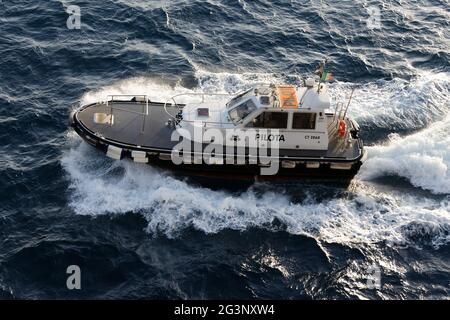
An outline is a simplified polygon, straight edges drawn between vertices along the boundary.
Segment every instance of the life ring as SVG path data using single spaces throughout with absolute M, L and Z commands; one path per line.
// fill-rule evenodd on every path
M 339 123 L 338 131 L 338 135 L 341 139 L 342 138 L 346 135 L 346 131 L 347 127 L 346 129 L 347 126 L 344 120 L 340 120 Z

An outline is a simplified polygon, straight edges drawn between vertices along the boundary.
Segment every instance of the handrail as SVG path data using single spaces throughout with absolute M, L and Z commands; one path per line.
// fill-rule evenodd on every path
M 203 103 L 205 99 L 205 96 L 229 96 L 227 97 L 233 96 L 233 94 L 227 93 L 213 93 L 195 92 L 189 93 L 182 93 L 175 95 L 165 101 L 164 105 L 164 109 L 167 114 L 172 118 L 177 121 L 176 116 L 175 116 L 171 114 L 167 111 L 167 106 L 170 100 L 172 100 L 175 107 L 177 107 L 177 114 L 179 113 L 180 109 L 178 104 L 175 99 L 176 98 L 182 96 L 201 96 L 202 98 L 201 104 L 202 103 Z
M 111 103 L 111 108 L 113 108 L 112 105 L 114 102 L 114 97 L 143 97 L 145 101 L 141 101 L 144 102 L 146 102 L 146 113 L 144 114 L 148 114 L 148 106 L 149 100 L 147 96 L 148 95 L 132 95 L 123 94 L 119 95 L 108 95 L 107 97 L 106 104 L 107 108 Z M 115 107 L 114 109 L 120 110 L 133 113 L 141 114 L 143 114 L 138 112 Z M 109 97 L 111 97 L 111 100 L 108 100 Z
M 355 90 L 355 88 L 353 88 L 351 92 L 351 94 L 347 103 L 345 107 L 344 102 L 337 102 L 335 109 L 335 113 L 334 113 L 332 122 L 330 123 L 329 127 L 334 125 L 334 124 L 337 119 L 336 126 L 337 128 L 339 125 L 340 120 L 344 120 L 345 121 L 349 107 L 351 101 Z
M 343 103 L 341 102 L 337 102 L 335 108 L 334 115 L 333 113 L 333 118 L 328 127 L 332 127 L 336 121 L 336 119 L 338 124 L 339 122 L 340 114 L 341 114 L 343 106 Z M 337 115 L 337 120 L 336 118 Z

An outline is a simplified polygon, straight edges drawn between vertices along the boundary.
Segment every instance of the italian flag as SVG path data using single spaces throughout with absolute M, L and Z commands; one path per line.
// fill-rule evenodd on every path
M 334 79 L 333 74 L 328 72 L 325 72 L 322 74 L 321 81 L 332 81 Z

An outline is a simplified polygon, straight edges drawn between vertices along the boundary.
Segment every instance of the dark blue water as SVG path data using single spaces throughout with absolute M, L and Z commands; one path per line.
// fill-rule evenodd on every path
M 450 67 L 450 5 L 445 0 L 395 1 L 214 1 L 145 1 L 133 0 L 87 1 L 38 1 L 2 0 L 0 4 L 0 298 L 160 298 L 194 298 L 357 299 L 448 298 L 450 290 Z M 298 184 L 279 186 L 257 184 L 247 189 L 209 189 L 172 177 L 169 173 L 127 162 L 114 162 L 85 144 L 66 127 L 68 114 L 74 104 L 105 99 L 108 94 L 147 94 L 156 101 L 184 91 L 236 92 L 259 82 L 294 82 L 313 71 L 318 61 L 326 57 L 338 81 L 330 85 L 335 101 L 344 101 L 354 86 L 356 90 L 350 113 L 360 123 L 370 156 L 352 185 L 347 190 L 325 185 Z M 67 266 L 78 265 L 82 271 L 82 290 L 66 289 Z M 81 9 L 81 29 L 68 30 L 66 7 L 76 3 Z M 380 29 L 368 29 L 369 6 L 380 8 Z M 371 279 L 380 279 L 379 285 L 371 286 Z

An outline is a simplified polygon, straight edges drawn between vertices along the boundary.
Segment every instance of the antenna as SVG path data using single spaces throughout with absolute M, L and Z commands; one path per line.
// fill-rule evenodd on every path
M 325 72 L 325 67 L 329 60 L 327 59 L 329 58 L 325 58 L 324 60 L 320 62 L 318 68 L 315 72 L 319 77 L 319 81 L 318 86 L 317 93 L 320 94 L 321 84 L 322 77 L 324 72 Z
M 346 115 L 351 101 L 353 96 L 353 94 L 356 88 L 354 88 L 356 87 L 352 88 L 351 94 L 349 99 L 344 113 L 343 120 L 345 120 Z

